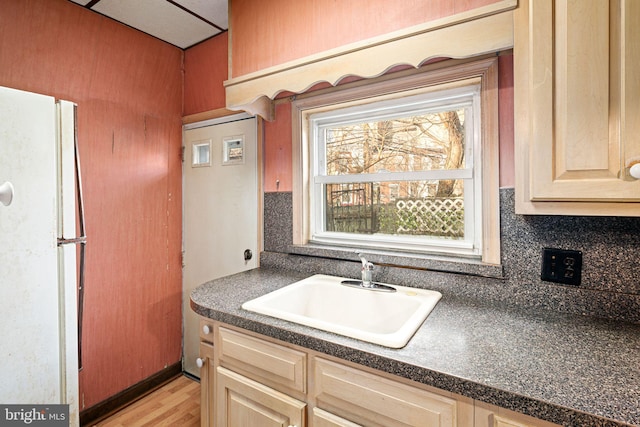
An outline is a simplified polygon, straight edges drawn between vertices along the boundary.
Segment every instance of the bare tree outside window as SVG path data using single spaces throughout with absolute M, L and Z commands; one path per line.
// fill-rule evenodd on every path
M 327 128 L 325 144 L 326 176 L 376 174 L 380 177 L 373 182 L 358 182 L 357 176 L 348 183 L 334 183 L 326 185 L 326 226 L 328 231 L 365 234 L 416 235 L 455 238 L 464 238 L 463 180 L 406 180 L 398 179 L 398 173 L 464 169 L 465 137 L 464 118 L 465 108 L 460 109 L 391 118 L 377 121 L 366 121 Z M 394 178 L 385 181 L 385 172 Z

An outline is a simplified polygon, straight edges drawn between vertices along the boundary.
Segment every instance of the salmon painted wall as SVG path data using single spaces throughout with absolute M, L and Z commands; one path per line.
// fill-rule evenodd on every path
M 78 135 L 84 185 L 87 243 L 85 309 L 83 343 L 84 368 L 80 374 L 81 409 L 88 408 L 179 361 L 181 357 L 181 164 L 182 69 L 183 51 L 64 0 L 0 0 L 0 85 L 49 95 L 73 101 L 78 105 Z
M 225 32 L 186 50 L 184 56 L 184 116 L 225 107 L 225 92 L 222 82 L 227 79 L 228 61 L 228 33 Z
M 230 36 L 232 41 L 231 54 L 232 61 L 230 76 L 235 77 L 344 45 L 455 14 L 497 2 L 497 0 L 353 0 L 338 2 L 334 0 L 316 0 L 312 1 L 284 0 L 256 1 L 252 0 L 230 0 Z
M 291 104 L 287 102 L 276 104 L 276 120 L 272 122 L 264 122 L 263 174 L 263 187 L 265 192 L 288 191 L 292 191 L 292 129 Z

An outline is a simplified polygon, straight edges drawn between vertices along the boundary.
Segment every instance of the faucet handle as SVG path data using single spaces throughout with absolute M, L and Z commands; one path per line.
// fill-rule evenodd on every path
M 370 262 L 365 259 L 363 253 L 357 253 L 360 258 L 362 263 L 362 286 L 369 289 L 372 285 L 372 271 L 374 268 L 374 264 Z
M 370 271 L 374 269 L 374 264 L 366 260 L 363 253 L 359 252 L 357 252 L 357 254 L 360 258 L 362 263 L 362 270 L 365 271 Z

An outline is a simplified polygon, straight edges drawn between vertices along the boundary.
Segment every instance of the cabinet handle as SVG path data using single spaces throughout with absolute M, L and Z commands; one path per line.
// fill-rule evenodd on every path
M 632 157 L 627 159 L 625 163 L 625 167 L 628 172 L 630 177 L 634 179 L 640 179 L 640 156 L 636 157 Z
M 196 361 L 196 366 L 197 364 L 198 368 L 202 368 L 204 365 L 205 364 L 204 359 L 200 358 L 197 358 Z
M 0 201 L 4 206 L 8 206 L 11 204 L 13 197 L 14 193 L 14 189 L 13 185 L 9 182 L 6 182 L 1 185 L 0 186 Z
M 211 327 L 210 329 L 209 325 L 204 325 L 202 328 L 203 333 L 206 335 L 210 334 L 211 332 Z

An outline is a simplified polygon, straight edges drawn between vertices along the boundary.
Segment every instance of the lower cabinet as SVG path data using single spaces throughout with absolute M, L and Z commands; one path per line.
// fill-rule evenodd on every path
M 455 427 L 551 427 L 556 425 L 520 414 L 381 372 L 338 360 L 316 352 L 213 322 L 212 336 L 202 337 L 201 347 L 202 427 Z

